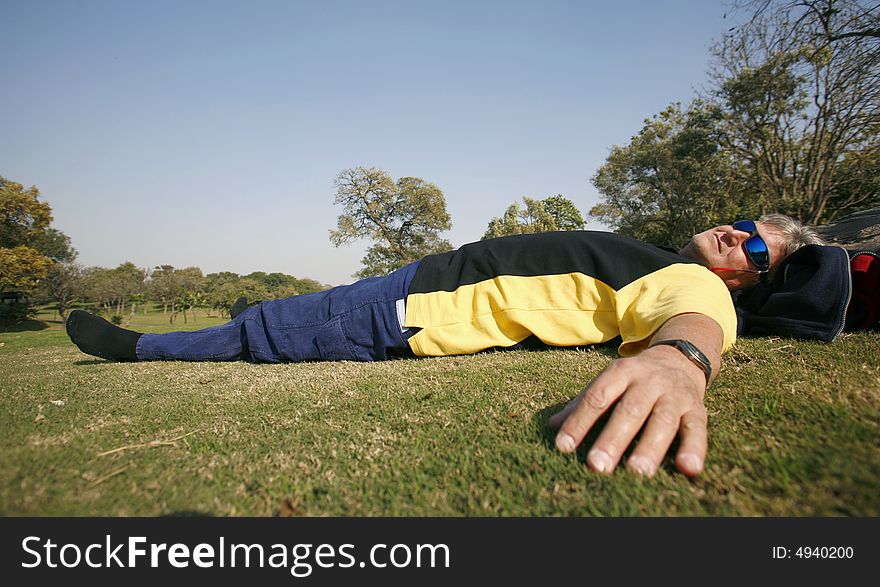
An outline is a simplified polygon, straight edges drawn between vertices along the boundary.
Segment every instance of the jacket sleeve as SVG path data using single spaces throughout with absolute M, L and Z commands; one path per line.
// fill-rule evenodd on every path
M 615 300 L 617 316 L 622 342 L 618 350 L 622 356 L 631 356 L 644 349 L 655 332 L 668 320 L 677 315 L 688 313 L 697 313 L 705 315 L 716 321 L 723 330 L 724 339 L 722 348 L 725 353 L 736 341 L 737 319 L 730 293 L 723 281 L 705 267 L 693 264 L 673 264 L 636 280 L 616 292 Z

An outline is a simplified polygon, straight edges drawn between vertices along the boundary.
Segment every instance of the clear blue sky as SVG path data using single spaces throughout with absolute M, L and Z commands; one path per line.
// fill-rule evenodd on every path
M 447 236 L 457 246 L 480 238 L 489 219 L 523 196 L 541 198 L 562 192 L 586 214 L 599 196 L 589 181 L 614 144 L 625 144 L 648 117 L 675 101 L 689 101 L 705 83 L 710 43 L 732 25 L 721 0 L 480 2 L 476 1 L 238 1 L 0 0 L 0 129 L 0 175 L 38 189 L 54 209 L 55 226 L 70 236 L 83 264 L 112 267 L 129 260 L 144 268 L 164 264 L 201 267 L 205 271 L 279 271 L 332 284 L 350 282 L 368 243 L 335 249 L 327 236 L 336 221 L 333 180 L 339 170 L 360 165 L 382 167 L 394 177 L 416 176 L 435 183 L 444 191 L 454 227 Z

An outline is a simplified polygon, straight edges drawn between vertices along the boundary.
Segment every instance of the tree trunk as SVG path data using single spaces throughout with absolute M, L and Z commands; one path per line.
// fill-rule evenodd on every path
M 135 314 L 136 310 L 136 303 L 133 302 L 131 305 L 131 310 L 128 318 L 124 325 L 127 329 L 130 326 Z

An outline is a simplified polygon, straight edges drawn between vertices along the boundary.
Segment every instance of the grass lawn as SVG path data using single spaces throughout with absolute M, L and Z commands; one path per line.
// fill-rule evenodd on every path
M 402 360 L 370 364 L 348 362 L 271 365 L 160 362 L 116 364 L 82 354 L 68 341 L 60 323 L 45 314 L 34 330 L 0 333 L 0 515 L 273 515 L 280 510 L 289 515 L 650 516 L 880 516 L 880 334 L 852 334 L 828 344 L 774 338 L 744 339 L 725 358 L 725 368 L 706 396 L 710 422 L 709 456 L 705 473 L 694 481 L 683 477 L 667 462 L 655 478 L 645 480 L 621 470 L 606 478 L 583 466 L 584 448 L 576 456 L 557 453 L 546 420 L 616 355 L 614 349 L 491 352 L 475 356 Z M 160 312 L 136 316 L 131 328 L 155 332 L 214 325 L 223 321 L 199 315 L 196 323 L 168 325 Z

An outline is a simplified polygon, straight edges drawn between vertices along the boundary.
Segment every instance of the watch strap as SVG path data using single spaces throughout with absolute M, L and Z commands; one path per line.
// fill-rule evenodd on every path
M 708 387 L 712 372 L 711 363 L 704 353 L 697 348 L 694 344 L 687 340 L 683 339 L 671 339 L 653 342 L 650 346 L 665 345 L 672 346 L 676 348 L 705 373 L 707 387 Z

